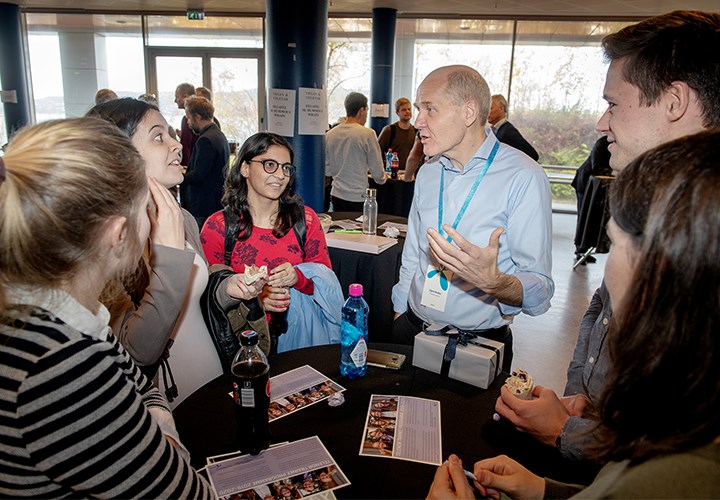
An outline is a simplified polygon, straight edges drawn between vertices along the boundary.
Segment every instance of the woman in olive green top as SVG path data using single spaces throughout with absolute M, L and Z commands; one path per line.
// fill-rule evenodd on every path
M 604 393 L 598 402 L 588 402 L 586 410 L 596 412 L 599 422 L 594 456 L 607 464 L 588 488 L 563 484 L 538 477 L 505 455 L 475 463 L 476 488 L 487 497 L 498 498 L 502 492 L 514 498 L 565 498 L 575 494 L 580 498 L 720 498 L 720 236 L 720 130 L 716 129 L 667 143 L 633 161 L 619 176 L 611 188 L 609 234 L 612 244 L 605 271 L 605 280 L 615 312 L 607 340 L 613 362 Z M 466 480 L 458 457 L 451 456 L 448 464 L 438 469 L 429 497 L 434 498 L 474 498 L 472 486 Z

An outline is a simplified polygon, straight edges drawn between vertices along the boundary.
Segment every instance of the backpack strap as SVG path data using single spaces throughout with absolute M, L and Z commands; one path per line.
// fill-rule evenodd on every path
M 393 143 L 394 140 L 397 134 L 397 125 L 398 124 L 394 123 L 390 125 L 390 132 L 389 147 L 392 147 Z
M 239 222 L 234 216 L 234 214 L 227 208 L 223 210 L 223 214 L 225 223 L 224 256 L 224 261 L 225 265 L 232 267 L 231 258 L 236 242 Z

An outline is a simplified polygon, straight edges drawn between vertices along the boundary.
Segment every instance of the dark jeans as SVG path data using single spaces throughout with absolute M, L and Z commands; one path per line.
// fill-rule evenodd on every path
M 408 311 L 397 318 L 393 323 L 391 338 L 391 342 L 400 344 L 413 345 L 415 336 L 422 331 L 422 327 L 414 320 L 418 319 L 408 307 Z M 508 327 L 482 332 L 478 332 L 479 336 L 504 343 L 504 349 L 502 370 L 507 373 L 511 373 L 511 367 L 513 356 L 513 345 L 512 330 Z
M 333 211 L 338 212 L 362 212 L 364 202 L 353 202 L 341 199 L 334 196 L 331 196 L 333 208 Z

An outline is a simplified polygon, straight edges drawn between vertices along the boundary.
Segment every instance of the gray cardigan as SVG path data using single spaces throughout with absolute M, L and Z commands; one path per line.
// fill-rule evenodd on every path
M 123 346 L 139 366 L 147 366 L 156 363 L 162 354 L 178 319 L 190 282 L 192 269 L 196 252 L 206 262 L 200 239 L 197 223 L 192 215 L 182 208 L 186 242 L 195 250 L 185 249 L 178 249 L 152 244 L 145 257 L 148 274 L 147 286 L 136 308 L 128 294 L 123 304 L 112 308 L 111 327 Z

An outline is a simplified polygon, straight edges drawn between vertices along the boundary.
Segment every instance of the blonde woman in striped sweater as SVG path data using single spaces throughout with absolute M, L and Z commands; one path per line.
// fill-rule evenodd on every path
M 107 282 L 135 267 L 149 232 L 148 202 L 164 194 L 157 182 L 147 180 L 142 159 L 127 138 L 114 126 L 97 119 L 86 118 L 48 122 L 22 131 L 13 138 L 4 157 L 0 158 L 0 293 L 0 478 L 0 497 L 103 497 L 126 498 L 212 497 L 209 485 L 191 468 L 179 442 L 167 404 L 112 335 L 108 326 L 109 313 L 98 299 Z

